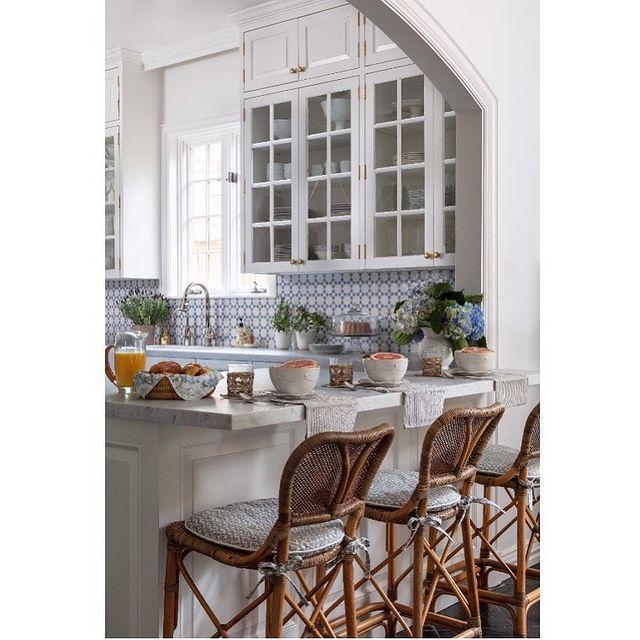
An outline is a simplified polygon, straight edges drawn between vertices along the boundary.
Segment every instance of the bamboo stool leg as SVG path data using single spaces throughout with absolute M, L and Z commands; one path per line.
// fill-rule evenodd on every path
M 527 562 L 526 555 L 527 545 L 526 541 L 527 529 L 526 519 L 527 513 L 527 489 L 524 487 L 518 487 L 517 494 L 517 559 L 515 593 L 516 623 L 516 637 L 527 638 L 527 617 L 526 576 Z
M 413 610 L 412 623 L 412 636 L 415 638 L 422 637 L 422 614 L 423 594 L 424 590 L 423 583 L 423 550 L 425 542 L 424 527 L 420 526 L 412 542 L 413 550 L 412 594 L 412 606 Z
M 491 513 L 489 504 L 483 504 L 482 509 L 482 523 L 481 528 L 483 536 L 481 539 L 480 552 L 480 572 L 478 578 L 479 588 L 488 589 L 488 572 L 482 561 L 490 558 L 490 549 L 486 542 L 489 538 L 490 534 L 490 527 Z M 492 500 L 492 495 L 493 491 L 491 486 L 484 486 L 484 498 L 488 500 Z
M 267 610 L 269 614 L 266 621 L 266 636 L 278 638 L 282 636 L 283 618 L 283 613 L 285 597 L 286 585 L 284 576 L 273 576 L 269 579 L 272 581 L 273 589 L 268 597 L 267 606 Z
M 396 557 L 393 553 L 395 549 L 395 534 L 394 523 L 388 522 L 386 525 L 386 546 L 388 562 L 387 567 L 387 594 L 390 600 L 394 601 L 397 599 L 396 576 Z M 386 625 L 386 637 L 395 637 L 397 622 L 395 617 L 391 616 Z
M 177 561 L 177 556 L 180 552 L 180 549 L 168 543 L 165 577 L 164 596 L 163 629 L 163 637 L 168 638 L 172 638 L 177 625 L 178 611 L 179 582 L 179 573 Z
M 352 555 L 344 556 L 342 570 L 343 576 L 344 603 L 346 622 L 346 632 L 347 637 L 352 638 L 358 637 L 357 624 L 355 595 L 354 582 L 354 559 Z
M 468 512 L 462 521 L 462 533 L 464 550 L 465 568 L 467 579 L 467 596 L 470 613 L 470 617 L 469 622 L 470 628 L 481 630 L 481 624 L 478 585 L 475 576 L 475 563 L 473 543 L 473 535 L 470 517 Z

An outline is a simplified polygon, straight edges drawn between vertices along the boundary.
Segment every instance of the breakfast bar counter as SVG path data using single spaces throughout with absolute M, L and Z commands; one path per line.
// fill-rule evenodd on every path
M 128 398 L 109 388 L 106 395 L 107 573 L 107 637 L 156 637 L 160 636 L 165 552 L 164 528 L 172 521 L 185 519 L 196 512 L 222 504 L 277 495 L 281 471 L 291 451 L 306 437 L 303 405 L 251 404 L 219 397 L 226 389 L 224 379 L 210 398 L 197 401 L 145 400 L 135 397 Z M 352 394 L 357 400 L 356 431 L 386 422 L 396 425 L 395 443 L 383 466 L 405 469 L 417 469 L 425 428 L 403 429 L 402 392 L 379 393 L 371 390 L 343 391 L 319 386 L 328 382 L 328 372 L 322 369 L 318 389 L 337 394 Z M 258 582 L 255 572 L 237 572 L 203 557 L 187 557 L 188 568 L 222 620 L 242 608 L 245 597 Z M 442 385 L 445 389 L 445 409 L 455 406 L 485 406 L 494 401 L 493 379 L 422 378 L 408 374 L 410 382 Z M 179 621 L 175 637 L 208 637 L 213 632 L 207 617 L 188 590 L 181 588 Z M 519 372 L 528 376 L 529 398 L 525 405 L 508 409 L 504 417 L 521 426 L 530 409 L 539 401 L 539 373 Z M 370 539 L 373 562 L 384 551 L 383 530 L 374 523 L 363 523 L 362 534 Z M 264 612 L 256 609 L 232 635 L 257 636 Z M 270 388 L 268 369 L 256 369 L 255 390 Z M 296 628 L 285 628 L 285 635 L 297 635 Z M 498 441 L 511 446 L 518 443 L 500 440 L 499 428 Z

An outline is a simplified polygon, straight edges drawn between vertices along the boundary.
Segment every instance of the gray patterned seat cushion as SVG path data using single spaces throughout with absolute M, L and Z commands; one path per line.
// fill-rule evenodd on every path
M 384 469 L 378 472 L 374 479 L 366 501 L 368 505 L 374 506 L 399 508 L 405 504 L 413 492 L 418 482 L 419 475 L 417 471 L 409 471 Z M 450 486 L 432 487 L 428 495 L 428 511 L 439 511 L 455 505 L 461 496 L 456 489 Z
M 278 515 L 278 501 L 274 498 L 269 498 L 231 504 L 196 513 L 185 522 L 186 529 L 197 536 L 219 545 L 243 551 L 255 551 L 262 545 L 276 522 Z M 292 528 L 289 549 L 290 553 L 303 556 L 314 554 L 337 546 L 343 541 L 343 526 L 341 520 L 337 519 L 329 522 Z
M 484 453 L 478 465 L 478 473 L 487 475 L 500 476 L 507 472 L 513 465 L 519 453 L 518 449 L 502 445 L 496 445 L 490 444 L 486 448 Z M 532 479 L 540 479 L 540 457 L 535 457 L 528 460 L 528 477 Z

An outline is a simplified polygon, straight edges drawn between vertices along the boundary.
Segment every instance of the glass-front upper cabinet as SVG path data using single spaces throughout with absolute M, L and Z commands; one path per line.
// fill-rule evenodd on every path
M 118 240 L 120 200 L 119 189 L 119 158 L 118 127 L 110 127 L 105 129 L 105 273 L 106 277 L 113 277 L 118 275 L 119 263 L 119 244 Z
M 444 247 L 440 247 L 439 236 L 444 239 L 443 222 L 443 181 L 448 166 L 444 162 L 444 137 L 442 97 L 418 68 L 413 66 L 368 74 L 366 88 L 366 163 L 367 217 L 366 222 L 367 248 L 366 267 L 391 267 L 444 266 Z
M 363 254 L 361 249 L 358 186 L 358 141 L 359 137 L 358 98 L 358 79 L 354 78 L 301 89 L 299 95 L 301 138 L 300 170 L 302 175 L 300 191 L 300 271 L 311 271 L 355 268 L 361 265 Z
M 296 214 L 298 194 L 298 105 L 297 90 L 246 100 L 245 105 L 245 161 L 244 165 L 245 219 L 245 270 L 254 273 L 272 273 L 296 270 L 301 257 L 298 253 L 298 219 Z
M 436 116 L 434 123 L 434 236 L 434 263 L 439 266 L 453 266 L 455 262 L 455 223 L 456 201 L 456 114 L 439 92 L 434 91 L 434 112 Z

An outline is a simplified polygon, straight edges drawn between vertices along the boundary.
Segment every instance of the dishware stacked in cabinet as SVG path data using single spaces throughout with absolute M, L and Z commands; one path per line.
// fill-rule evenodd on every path
M 248 272 L 266 273 L 453 266 L 455 261 L 455 114 L 435 87 L 392 41 L 348 4 L 328 0 L 307 16 L 299 6 L 290 20 L 273 24 L 274 16 L 264 15 L 262 24 L 256 9 L 238 13 L 243 34 L 244 224 L 243 269 Z

